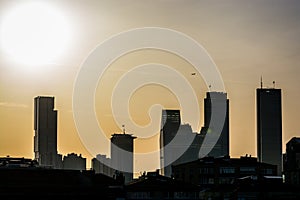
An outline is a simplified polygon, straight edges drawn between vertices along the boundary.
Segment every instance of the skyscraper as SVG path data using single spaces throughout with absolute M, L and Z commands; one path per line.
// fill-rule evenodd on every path
M 206 95 L 207 95 L 205 99 L 204 100 L 204 127 L 206 127 L 206 134 L 210 131 L 214 131 L 208 128 L 213 125 L 209 124 L 211 123 L 212 112 L 215 112 L 216 118 L 218 123 L 219 122 L 223 123 L 223 127 L 221 130 L 220 136 L 217 141 L 213 148 L 208 155 L 210 156 L 217 157 L 228 156 L 229 154 L 229 101 L 227 98 L 227 93 L 219 92 L 207 92 Z M 226 110 L 225 117 L 223 113 L 220 113 Z
M 161 126 L 160 135 L 160 156 L 161 174 L 165 176 L 171 176 L 171 167 L 170 162 L 172 158 L 172 148 L 168 148 L 168 149 L 165 148 L 173 139 L 176 135 L 179 129 L 181 122 L 180 114 L 180 110 L 162 110 Z
M 279 176 L 282 170 L 282 121 L 281 98 L 281 89 L 269 88 L 264 88 L 261 87 L 256 90 L 257 121 L 257 156 L 260 162 L 263 162 L 272 164 L 277 165 L 278 171 Z
M 124 176 L 126 182 L 133 180 L 133 154 L 134 146 L 133 142 L 136 137 L 132 136 L 132 134 L 126 134 L 124 129 L 124 132 L 121 134 L 113 134 L 111 138 L 111 157 L 112 167 L 116 169 L 118 172 L 122 172 Z
M 62 168 L 62 161 L 61 156 L 57 152 L 57 112 L 54 108 L 54 97 L 47 97 L 39 96 L 34 98 L 34 129 L 35 133 L 34 138 L 34 150 L 35 158 L 41 166 L 47 166 L 55 168 Z

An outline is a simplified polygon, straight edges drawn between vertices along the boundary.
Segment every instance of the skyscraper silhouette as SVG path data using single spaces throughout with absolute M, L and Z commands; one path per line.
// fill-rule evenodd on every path
M 124 129 L 124 132 L 121 134 L 113 134 L 111 138 L 111 156 L 112 166 L 114 169 L 115 167 L 118 172 L 122 172 L 124 176 L 126 182 L 133 180 L 133 154 L 134 146 L 133 142 L 136 137 L 132 136 L 132 134 L 126 134 Z
M 34 138 L 34 148 L 35 160 L 38 160 L 39 165 L 52 167 L 55 168 L 62 168 L 62 161 L 61 156 L 57 152 L 57 112 L 54 108 L 54 97 L 47 97 L 39 96 L 34 98 L 34 129 L 35 133 Z
M 260 162 L 263 162 L 272 164 L 277 165 L 277 171 L 280 176 L 282 169 L 282 121 L 281 98 L 281 89 L 269 88 L 261 88 L 256 89 L 257 123 L 257 156 Z
M 212 111 L 214 111 L 216 115 L 220 118 L 218 122 L 224 123 L 223 124 L 223 128 L 221 129 L 221 133 L 215 145 L 208 155 L 210 156 L 217 157 L 228 156 L 229 154 L 229 101 L 227 98 L 227 93 L 219 92 L 206 92 L 207 96 L 204 100 L 204 127 L 206 127 L 206 132 L 213 131 L 207 128 L 211 127 L 210 126 L 212 114 Z M 223 111 L 227 111 L 226 112 L 224 120 L 221 116 L 223 116 L 223 113 L 218 113 Z M 211 134 L 213 133 L 208 133 Z
M 172 148 L 168 148 L 168 149 L 165 148 L 173 139 L 176 135 L 178 131 L 181 124 L 180 111 L 181 110 L 162 110 L 161 126 L 160 135 L 160 156 L 161 174 L 167 176 L 171 176 L 171 168 L 170 161 L 172 158 Z

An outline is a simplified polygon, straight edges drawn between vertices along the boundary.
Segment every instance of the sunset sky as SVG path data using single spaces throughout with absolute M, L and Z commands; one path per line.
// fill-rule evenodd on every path
M 274 80 L 277 88 L 282 88 L 283 138 L 283 149 L 285 153 L 285 144 L 293 137 L 300 136 L 299 120 L 300 116 L 300 1 L 294 0 L 226 0 L 106 0 L 52 0 L 36 1 L 0 0 L 0 156 L 17 156 L 33 158 L 33 100 L 35 96 L 55 96 L 55 107 L 58 112 L 58 152 L 63 155 L 73 152 L 87 158 L 87 166 L 90 166 L 91 154 L 81 141 L 74 122 L 72 107 L 73 87 L 82 64 L 95 47 L 114 35 L 134 28 L 157 27 L 171 29 L 187 35 L 203 46 L 216 64 L 223 79 L 230 104 L 230 153 L 233 158 L 248 154 L 256 157 L 256 134 L 255 91 L 260 85 L 261 75 L 265 87 L 273 87 Z M 113 62 L 99 82 L 95 97 L 97 117 L 107 136 L 122 131 L 113 120 L 110 105 L 112 91 L 120 77 L 136 66 L 149 63 L 159 63 L 173 67 L 185 76 L 192 86 L 198 98 L 200 113 L 200 126 L 196 131 L 203 125 L 203 100 L 208 90 L 200 74 L 190 75 L 194 71 L 192 66 L 183 59 L 169 52 L 148 49 L 132 52 L 122 56 Z M 153 84 L 142 87 L 131 96 L 129 107 L 133 120 L 142 127 L 150 122 L 148 110 L 155 103 L 167 108 L 179 108 L 179 103 L 175 95 L 166 88 Z M 158 148 L 157 134 L 148 138 L 137 139 L 135 147 L 137 152 L 148 152 Z M 148 163 L 136 163 L 139 167 Z M 108 155 L 105 151 L 99 153 Z

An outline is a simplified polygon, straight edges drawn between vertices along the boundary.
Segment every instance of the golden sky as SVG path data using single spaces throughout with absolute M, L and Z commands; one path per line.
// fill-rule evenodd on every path
M 51 9 L 49 12 L 50 20 L 45 13 L 44 23 L 48 24 L 39 35 L 29 39 L 34 28 L 29 20 L 35 21 L 36 15 L 24 22 L 20 16 L 11 14 L 21 3 L 15 0 L 0 0 L 0 34 L 1 38 L 0 49 L 0 156 L 12 155 L 33 158 L 33 100 L 35 96 L 47 95 L 55 97 L 55 106 L 58 111 L 58 152 L 64 155 L 73 152 L 88 158 L 88 166 L 90 166 L 91 155 L 81 141 L 76 129 L 72 111 L 73 87 L 78 73 L 84 61 L 95 47 L 113 35 L 135 28 L 150 27 L 160 27 L 179 31 L 191 37 L 205 48 L 220 71 L 230 103 L 230 153 L 233 158 L 247 154 L 256 155 L 255 89 L 260 86 L 260 78 L 262 75 L 265 87 L 273 86 L 272 82 L 276 80 L 276 87 L 282 89 L 283 135 L 283 151 L 288 140 L 295 136 L 299 136 L 300 90 L 300 45 L 299 41 L 300 29 L 300 2 L 296 0 L 255 0 L 251 1 L 241 0 L 212 0 L 208 1 L 198 0 L 95 0 L 46 0 L 41 2 Z M 203 100 L 208 90 L 201 76 L 189 76 L 193 69 L 191 65 L 181 58 L 170 53 L 158 50 L 142 50 L 123 55 L 112 63 L 99 82 L 95 97 L 98 120 L 107 135 L 121 131 L 111 117 L 110 103 L 112 90 L 118 79 L 132 67 L 150 62 L 163 64 L 173 67 L 186 77 L 196 92 L 201 113 L 199 126 L 203 125 Z M 133 120 L 142 126 L 150 122 L 148 110 L 152 105 L 158 103 L 168 108 L 177 108 L 179 104 L 176 96 L 167 89 L 156 85 L 148 85 L 137 90 L 132 96 L 129 107 Z M 157 137 L 153 136 L 136 142 L 136 151 L 143 152 L 155 150 L 158 146 Z M 13 48 L 21 48 L 30 60 L 25 63 L 22 57 L 14 57 L 14 53 L 21 52 Z M 34 51 L 34 45 L 40 47 L 41 41 L 50 41 L 46 44 L 47 50 Z M 4 34 L 17 43 L 3 41 Z M 23 5 L 34 1 L 22 1 Z M 9 29 L 13 25 L 18 29 Z M 58 12 L 51 16 L 52 11 Z M 36 7 L 41 10 L 46 8 Z M 108 152 L 98 152 L 104 154 Z

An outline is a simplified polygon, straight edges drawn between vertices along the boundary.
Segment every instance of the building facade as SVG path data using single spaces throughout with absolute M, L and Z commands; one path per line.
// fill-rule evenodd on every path
M 160 173 L 165 176 L 170 177 L 172 172 L 171 171 L 171 162 L 173 158 L 173 154 L 176 144 L 169 144 L 175 137 L 177 134 L 181 124 L 180 110 L 162 110 L 161 122 L 160 139 L 160 161 L 161 171 Z
M 210 133 L 210 135 L 214 134 L 219 136 L 216 143 L 213 147 L 211 151 L 209 152 L 208 156 L 218 157 L 227 156 L 229 155 L 229 101 L 227 98 L 227 93 L 219 92 L 207 92 L 206 95 L 207 95 L 205 99 L 204 100 L 204 126 L 207 129 L 203 129 Z M 214 128 L 216 121 L 217 123 L 222 122 L 221 127 L 222 126 L 220 130 L 214 130 Z M 214 120 L 213 124 L 212 120 Z
M 98 154 L 95 159 L 94 157 L 91 161 L 91 167 L 95 172 L 96 173 L 101 173 L 111 177 L 113 177 L 114 173 L 113 175 L 114 170 L 110 167 L 111 159 L 106 157 L 106 155 L 105 155 Z M 107 166 L 106 164 L 107 162 Z
M 163 176 L 159 174 L 159 171 L 154 172 L 149 172 L 145 173 L 137 179 L 129 183 L 124 186 L 126 193 L 126 200 L 139 200 L 146 199 L 150 200 L 169 199 L 167 200 L 181 199 L 190 200 L 195 199 L 199 199 L 199 191 L 201 191 L 201 187 L 181 181 L 168 177 Z
M 256 95 L 257 117 L 257 154 L 259 161 L 275 165 L 277 165 L 278 169 L 278 174 L 282 174 L 282 119 L 281 96 L 281 89 L 269 88 L 261 88 L 256 89 Z
M 79 170 L 82 171 L 82 170 L 86 170 L 86 158 L 83 158 L 81 154 L 79 155 L 78 155 L 74 153 L 70 153 L 63 157 L 63 169 Z
M 287 184 L 300 185 L 300 138 L 298 137 L 294 137 L 288 141 L 286 145 L 286 150 L 285 157 L 283 165 L 283 172 L 285 176 L 285 181 Z
M 201 185 L 205 187 L 213 187 L 219 185 L 231 185 L 235 183 L 238 178 L 253 176 L 258 178 L 264 176 L 277 176 L 277 166 L 265 163 L 261 163 L 257 161 L 257 158 L 247 156 L 238 158 L 231 158 L 227 156 L 215 158 L 213 157 L 205 157 L 198 160 L 187 163 L 172 166 L 175 180 L 180 180 L 197 185 Z
M 113 134 L 111 138 L 111 159 L 112 165 L 110 166 L 116 170 L 114 174 L 116 174 L 120 172 L 123 173 L 125 179 L 125 183 L 133 180 L 133 164 L 134 158 L 133 154 L 134 150 L 134 143 L 133 143 L 135 138 L 132 134 L 128 134 L 124 132 L 125 133 L 119 134 Z
M 57 112 L 54 108 L 54 97 L 49 97 L 39 96 L 34 98 L 34 129 L 35 133 L 34 138 L 34 152 L 35 158 L 41 166 L 46 166 L 56 168 L 62 168 L 62 156 L 58 154 L 57 149 Z

